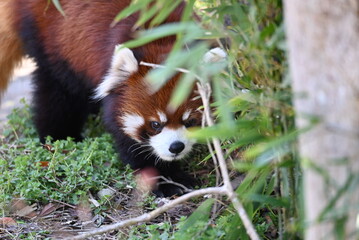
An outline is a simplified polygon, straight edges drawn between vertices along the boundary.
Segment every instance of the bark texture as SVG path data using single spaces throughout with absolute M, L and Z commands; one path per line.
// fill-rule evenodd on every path
M 330 239 L 359 239 L 358 235 L 359 193 L 359 185 L 358 181 L 359 171 L 359 65 L 359 0 L 309 0 L 303 1 L 285 0 L 285 15 L 289 54 L 289 60 L 293 83 L 294 101 L 297 117 L 297 126 L 301 128 L 309 125 L 312 117 L 319 119 L 319 123 L 306 133 L 299 137 L 300 153 L 303 159 L 306 214 L 306 218 L 308 225 L 305 236 L 307 240 Z M 323 215 L 323 210 L 332 202 L 335 209 Z M 344 232 L 340 235 L 340 223 L 345 223 Z M 340 196 L 337 201 L 332 201 L 336 196 Z M 343 194 L 339 194 L 341 188 L 345 190 Z

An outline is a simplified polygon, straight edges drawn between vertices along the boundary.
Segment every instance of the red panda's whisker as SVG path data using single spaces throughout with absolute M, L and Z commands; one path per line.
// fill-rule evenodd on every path
M 137 142 L 133 144 L 128 148 L 128 151 L 130 151 L 132 147 L 137 146 L 142 144 Z
M 133 145 L 129 147 L 127 151 L 132 153 L 137 150 L 142 148 L 149 147 L 149 145 L 147 144 L 140 143 L 137 143 L 133 144 Z M 136 147 L 135 149 L 131 149 L 134 147 Z
M 160 162 L 163 162 L 161 161 L 160 161 L 160 157 L 158 156 L 156 156 L 155 165 L 156 165 Z
M 146 149 L 145 149 L 138 153 L 137 155 L 139 155 L 146 152 L 151 151 L 152 151 L 152 150 L 148 148 Z
M 145 158 L 146 161 L 148 159 L 152 156 L 156 154 L 153 152 L 151 152 L 147 154 Z M 156 165 L 156 160 L 155 163 Z
M 139 156 L 138 155 L 144 152 L 151 151 L 151 150 L 150 146 L 144 145 L 146 146 L 141 146 L 131 151 L 131 153 L 133 153 L 138 150 L 142 148 L 144 148 L 144 150 L 143 150 L 135 155 L 135 156 Z

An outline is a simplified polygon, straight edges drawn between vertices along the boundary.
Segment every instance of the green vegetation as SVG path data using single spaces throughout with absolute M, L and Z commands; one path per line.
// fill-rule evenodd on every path
M 27 104 L 24 108 L 16 109 L 9 116 L 8 126 L 4 132 L 5 138 L 4 142 L 0 147 L 0 170 L 2 174 L 0 181 L 1 188 L 0 197 L 2 204 L 8 204 L 15 195 L 26 199 L 32 201 L 44 203 L 54 200 L 63 201 L 72 204 L 77 204 L 80 198 L 88 193 L 89 190 L 96 192 L 108 185 L 113 185 L 120 188 L 129 185 L 134 185 L 132 178 L 132 172 L 118 161 L 117 155 L 113 148 L 111 137 L 106 132 L 96 137 L 91 137 L 92 133 L 89 129 L 96 130 L 95 126 L 99 121 L 95 119 L 90 119 L 88 129 L 86 132 L 87 136 L 82 142 L 75 142 L 71 139 L 52 142 L 49 138 L 46 144 L 42 145 L 39 141 L 31 122 L 29 107 Z M 101 129 L 101 125 L 97 127 Z

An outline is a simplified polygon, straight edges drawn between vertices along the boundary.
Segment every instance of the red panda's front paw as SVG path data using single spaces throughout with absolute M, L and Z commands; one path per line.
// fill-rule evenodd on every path
M 184 187 L 171 184 L 169 184 L 161 182 L 157 188 L 157 189 L 152 192 L 158 197 L 169 197 L 180 196 L 192 190 L 186 187 L 184 189 Z
M 161 177 L 159 182 L 157 183 L 157 187 L 153 192 L 156 196 L 161 197 L 168 197 L 179 196 L 189 192 L 197 185 L 199 185 L 197 180 L 190 176 L 186 174 L 184 174 L 184 178 L 180 179 L 171 180 L 164 177 Z

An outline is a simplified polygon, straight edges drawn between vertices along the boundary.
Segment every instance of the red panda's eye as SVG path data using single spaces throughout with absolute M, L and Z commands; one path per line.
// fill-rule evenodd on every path
M 184 124 L 186 128 L 187 128 L 197 125 L 197 120 L 193 118 L 194 119 L 191 119 L 185 122 Z
M 151 121 L 150 123 L 152 128 L 155 130 L 159 130 L 162 126 L 159 122 L 155 121 Z

